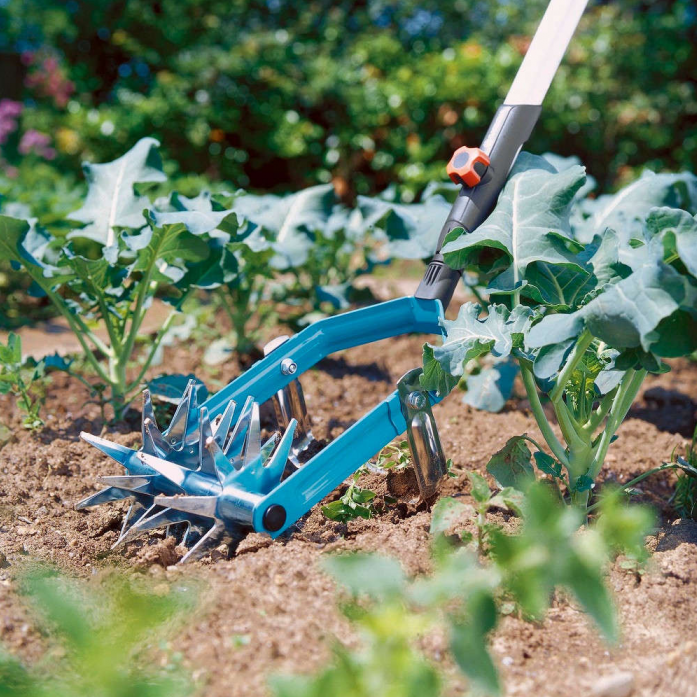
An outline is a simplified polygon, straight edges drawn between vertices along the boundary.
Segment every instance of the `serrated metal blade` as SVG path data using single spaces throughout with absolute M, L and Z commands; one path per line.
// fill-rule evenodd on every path
M 129 460 L 137 451 L 88 433 L 83 431 L 80 435 L 81 438 L 101 451 L 126 468 Z
M 215 518 L 217 508 L 218 496 L 157 496 L 155 501 L 158 505 L 168 507 L 194 515 L 210 518 Z
M 125 499 L 132 495 L 130 492 L 112 487 L 108 487 L 87 497 L 75 504 L 75 509 L 78 510 L 94 506 Z

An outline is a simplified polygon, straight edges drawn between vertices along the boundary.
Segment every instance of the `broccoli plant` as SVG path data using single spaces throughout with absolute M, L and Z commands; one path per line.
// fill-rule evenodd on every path
M 585 508 L 608 451 L 647 374 L 670 370 L 662 359 L 688 355 L 697 347 L 697 219 L 697 178 L 690 174 L 656 175 L 649 173 L 613 197 L 581 198 L 586 179 L 583 167 L 565 162 L 558 171 L 548 160 L 523 153 L 519 158 L 491 216 L 472 234 L 460 228 L 449 233 L 443 251 L 446 262 L 457 269 L 477 269 L 489 279 L 487 289 L 494 299 L 485 316 L 479 304 L 463 304 L 456 320 L 444 322 L 447 335 L 440 346 L 425 345 L 423 386 L 445 394 L 458 382 L 469 359 L 488 354 L 517 361 L 530 407 L 551 455 L 538 447 L 533 457 L 538 468 L 565 483 L 571 502 Z M 530 452 L 522 436 L 509 442 L 503 455 L 489 465 L 502 486 L 517 486 L 534 472 Z M 557 437 L 549 411 L 553 412 L 562 437 Z
M 143 192 L 147 185 L 165 180 L 155 140 L 146 137 L 120 158 L 108 164 L 84 165 L 89 188 L 83 207 L 69 215 L 72 228 L 65 239 L 55 238 L 32 221 L 0 215 L 0 257 L 25 270 L 38 290 L 47 296 L 70 326 L 81 345 L 85 359 L 100 382 L 94 389 L 105 393 L 117 419 L 121 417 L 141 383 L 161 344 L 189 296 L 198 288 L 210 287 L 232 280 L 238 266 L 229 245 L 239 243 L 245 236 L 233 211 L 214 208 L 206 195 L 193 200 L 173 194 L 165 205 L 155 206 Z M 171 310 L 156 332 L 154 339 L 134 362 L 145 314 L 157 296 L 170 304 Z

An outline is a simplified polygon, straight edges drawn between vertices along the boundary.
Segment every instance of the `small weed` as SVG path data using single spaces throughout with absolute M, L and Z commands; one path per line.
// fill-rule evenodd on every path
M 373 501 L 376 495 L 374 491 L 360 487 L 357 482 L 363 472 L 361 468 L 351 477 L 351 483 L 345 493 L 341 498 L 322 507 L 322 512 L 325 517 L 331 520 L 344 523 L 356 518 L 362 518 L 367 519 L 371 518 L 374 511 L 373 505 Z
M 46 398 L 46 365 L 44 360 L 37 362 L 31 358 L 23 362 L 22 355 L 21 338 L 17 335 L 10 332 L 6 346 L 0 343 L 0 394 L 12 394 L 15 398 L 18 406 L 25 415 L 23 421 L 24 427 L 31 430 L 36 430 L 42 427 L 44 422 L 39 415 Z
M 675 486 L 675 490 L 672 499 L 673 507 L 677 515 L 681 518 L 693 519 L 697 520 L 697 478 L 689 470 L 685 470 L 679 473 Z M 697 426 L 694 431 L 691 443 L 687 447 L 684 460 L 692 468 L 697 469 Z M 672 460 L 679 462 L 674 451 Z

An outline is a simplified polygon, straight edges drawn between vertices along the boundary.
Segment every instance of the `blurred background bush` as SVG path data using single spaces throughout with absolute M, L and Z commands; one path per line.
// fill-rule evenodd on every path
M 444 178 L 444 162 L 456 146 L 479 143 L 496 106 L 501 102 L 544 9 L 546 0 L 305 0 L 99 0 L 0 0 L 0 194 L 42 208 L 58 199 L 67 205 L 83 159 L 106 161 L 121 155 L 140 137 L 152 134 L 162 142 L 172 175 L 189 178 L 192 189 L 210 178 L 245 188 L 285 191 L 330 180 L 347 200 L 357 193 L 375 193 L 397 182 L 405 200 L 413 200 L 429 180 Z M 646 166 L 656 170 L 693 169 L 697 152 L 697 6 L 693 0 L 593 0 L 551 91 L 529 150 L 579 156 L 604 189 L 616 187 Z

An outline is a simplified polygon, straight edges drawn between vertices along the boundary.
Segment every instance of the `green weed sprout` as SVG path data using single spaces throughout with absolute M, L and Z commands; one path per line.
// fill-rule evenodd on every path
M 24 360 L 22 356 L 21 340 L 19 336 L 11 332 L 8 337 L 7 345 L 0 344 L 0 394 L 13 394 L 18 406 L 25 415 L 23 421 L 24 427 L 31 430 L 37 430 L 43 426 L 44 422 L 39 415 L 46 398 L 46 366 L 44 361 L 37 362 L 32 359 Z

